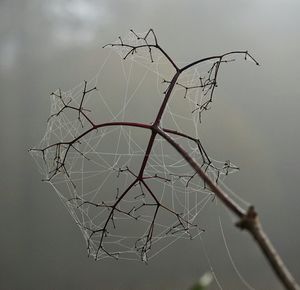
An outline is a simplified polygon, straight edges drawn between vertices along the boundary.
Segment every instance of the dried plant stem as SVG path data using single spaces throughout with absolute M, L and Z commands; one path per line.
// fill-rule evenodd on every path
M 243 230 L 247 230 L 252 236 L 266 257 L 275 273 L 287 290 L 299 290 L 300 288 L 296 281 L 287 268 L 266 234 L 263 229 L 257 213 L 252 205 L 250 206 L 247 211 L 244 210 L 237 204 L 215 183 L 211 179 L 180 145 L 173 140 L 170 136 L 161 129 L 157 129 L 160 135 L 167 140 L 190 165 L 204 181 L 229 210 L 233 212 L 240 220 L 235 225 Z
M 159 209 L 164 211 L 176 218 L 178 224 L 168 230 L 172 231 L 177 230 L 186 232 L 193 225 L 179 213 L 170 208 L 158 199 L 154 191 L 146 181 L 150 178 L 171 181 L 158 173 L 151 176 L 145 175 L 145 169 L 148 164 L 156 138 L 161 135 L 186 161 L 193 168 L 194 172 L 187 183 L 197 174 L 204 182 L 204 183 L 238 219 L 236 226 L 242 230 L 247 230 L 252 236 L 266 257 L 275 273 L 287 290 L 300 290 L 299 286 L 285 265 L 264 231 L 259 220 L 258 215 L 252 205 L 246 211 L 218 186 L 217 181 L 210 178 L 205 170 L 210 166 L 216 170 L 219 177 L 220 170 L 212 165 L 210 160 L 199 140 L 185 133 L 161 127 L 161 120 L 175 87 L 179 86 L 185 90 L 184 99 L 188 91 L 196 88 L 201 89 L 205 99 L 202 104 L 197 104 L 192 113 L 197 111 L 201 122 L 201 114 L 209 109 L 217 83 L 218 72 L 221 64 L 233 61 L 225 57 L 236 55 L 242 55 L 246 58 L 250 59 L 258 66 L 258 62 L 246 51 L 233 51 L 220 55 L 213 56 L 197 60 L 181 68 L 171 58 L 159 45 L 154 31 L 150 29 L 145 36 L 141 36 L 130 30 L 141 44 L 134 44 L 126 43 L 119 37 L 120 43 L 113 43 L 105 46 L 120 47 L 127 49 L 124 59 L 142 49 L 148 50 L 150 60 L 154 62 L 152 50 L 156 49 L 165 57 L 175 70 L 173 77 L 162 82 L 168 84 L 163 100 L 152 125 L 142 123 L 119 121 L 97 124 L 92 121 L 88 115 L 87 110 L 83 107 L 86 94 L 91 93 L 96 87 L 87 90 L 87 82 L 85 81 L 81 101 L 79 106 L 74 105 L 64 99 L 60 91 L 53 95 L 60 100 L 62 108 L 56 113 L 51 115 L 49 119 L 58 117 L 63 112 L 69 110 L 77 113 L 79 121 L 84 129 L 84 124 L 88 125 L 85 131 L 68 141 L 64 140 L 32 151 L 39 151 L 42 155 L 44 162 L 47 151 L 54 150 L 52 166 L 47 180 L 50 181 L 57 175 L 64 173 L 70 181 L 74 185 L 68 172 L 66 161 L 70 154 L 71 149 L 87 158 L 76 146 L 85 136 L 101 128 L 116 126 L 134 127 L 152 131 L 138 173 L 134 173 L 130 168 L 120 168 L 118 174 L 126 172 L 135 179 L 125 190 L 118 195 L 115 201 L 109 203 L 105 201 L 96 204 L 93 200 L 83 200 L 77 197 L 70 199 L 69 202 L 78 202 L 77 207 L 87 204 L 108 210 L 108 215 L 102 227 L 96 228 L 84 228 L 90 232 L 87 244 L 90 252 L 90 243 L 93 236 L 99 235 L 99 243 L 95 256 L 97 260 L 98 252 L 103 251 L 108 255 L 115 258 L 118 254 L 105 249 L 104 241 L 109 235 L 108 226 L 112 223 L 115 229 L 114 217 L 117 212 L 135 220 L 140 218 L 134 213 L 144 207 L 155 207 L 153 217 L 146 235 L 138 239 L 135 246 L 143 261 L 151 247 L 154 229 Z M 198 85 L 182 84 L 178 82 L 180 75 L 185 71 L 203 62 L 209 62 L 211 66 L 206 77 L 200 77 Z M 129 210 L 123 210 L 119 205 L 131 189 L 136 185 L 140 186 L 142 196 L 148 194 L 154 202 L 134 206 Z M 187 151 L 170 136 L 174 134 L 190 141 L 195 142 L 198 147 L 199 153 L 202 158 L 202 165 L 194 160 L 188 151 Z M 155 40 L 150 43 L 150 36 Z M 226 166 L 230 168 L 230 161 Z
M 258 215 L 253 206 L 249 206 L 247 213 L 236 225 L 241 229 L 246 229 L 252 236 L 259 246 L 262 251 L 269 262 L 272 268 L 287 290 L 288 289 L 295 290 L 299 290 L 300 288 L 296 281 L 288 270 L 280 256 L 277 252 L 264 230 L 260 221 Z

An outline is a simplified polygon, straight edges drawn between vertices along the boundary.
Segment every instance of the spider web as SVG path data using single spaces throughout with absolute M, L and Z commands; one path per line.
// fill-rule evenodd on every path
M 201 213 L 208 203 L 214 199 L 214 195 L 180 155 L 162 137 L 156 137 L 151 153 L 143 174 L 145 183 L 135 181 L 144 158 L 151 133 L 150 130 L 125 126 L 107 126 L 94 129 L 83 135 L 94 124 L 114 122 L 141 122 L 150 125 L 154 120 L 174 72 L 174 70 L 162 54 L 154 50 L 149 54 L 148 48 L 133 53 L 124 58 L 129 53 L 125 46 L 113 46 L 96 75 L 90 80 L 79 84 L 70 91 L 57 90 L 51 94 L 51 110 L 45 135 L 39 144 L 31 152 L 46 182 L 51 184 L 79 227 L 86 241 L 88 253 L 97 260 L 108 257 L 119 259 L 138 259 L 146 262 L 179 239 L 192 239 L 204 233 L 206 226 L 201 224 Z M 161 123 L 161 127 L 186 134 L 192 138 L 174 134 L 173 139 L 188 151 L 191 156 L 202 165 L 210 176 L 221 185 L 226 176 L 239 169 L 229 161 L 218 161 L 209 156 L 201 139 L 202 105 L 207 102 L 207 93 L 199 84 L 206 76 L 212 64 L 209 63 L 200 67 L 198 66 L 182 74 L 175 87 Z M 124 39 L 120 39 L 115 43 L 124 42 L 137 45 L 144 41 L 131 32 Z M 157 207 L 150 192 L 150 188 L 162 206 Z M 128 191 L 116 206 L 113 205 L 129 187 Z M 79 139 L 68 147 L 64 142 Z

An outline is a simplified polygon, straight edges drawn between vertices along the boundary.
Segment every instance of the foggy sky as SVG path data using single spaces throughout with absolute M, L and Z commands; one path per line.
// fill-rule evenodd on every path
M 41 1 L 36 0 L 12 1 L 0 1 L 0 130 L 1 134 L 0 151 L 1 173 L 0 218 L 1 232 L 0 289 L 186 289 L 205 272 L 210 270 L 200 241 L 180 241 L 170 247 L 147 265 L 137 262 L 104 260 L 96 262 L 87 256 L 86 246 L 78 228 L 51 187 L 41 181 L 41 177 L 27 150 L 39 142 L 45 131 L 50 102 L 48 94 L 59 87 L 66 90 L 95 75 L 103 61 L 105 54 L 101 47 L 118 36 L 126 34 L 131 27 L 141 32 L 154 27 L 161 44 L 176 61 L 184 62 L 237 49 L 248 49 L 262 65 L 258 67 L 240 61 L 223 69 L 214 107 L 207 115 L 206 144 L 217 159 L 229 158 L 239 165 L 241 171 L 228 179 L 229 187 L 257 207 L 266 231 L 296 278 L 300 281 L 299 252 L 300 236 L 298 226 L 300 215 L 299 172 L 300 156 L 298 152 L 300 147 L 299 121 L 300 67 L 298 56 L 300 45 L 299 1 L 238 0 L 222 1 L 184 1 L 166 0 L 140 1 L 136 0 L 102 1 L 65 0 Z M 231 253 L 238 268 L 248 282 L 256 289 L 282 289 L 249 235 L 239 232 L 233 225 L 234 219 L 222 207 L 212 204 L 208 209 L 203 221 L 208 229 L 205 238 L 206 251 L 223 289 L 245 289 L 231 265 L 221 234 L 218 218 L 218 211 L 222 216 L 226 236 Z M 218 289 L 216 282 L 208 289 Z

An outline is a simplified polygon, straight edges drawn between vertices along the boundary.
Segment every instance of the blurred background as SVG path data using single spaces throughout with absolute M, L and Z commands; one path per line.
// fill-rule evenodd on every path
M 214 270 L 220 286 L 214 280 L 209 289 L 247 289 L 230 261 L 219 223 L 220 216 L 231 255 L 239 271 L 254 289 L 283 289 L 247 233 L 242 233 L 233 226 L 234 218 L 221 206 L 210 205 L 205 218 L 206 232 L 201 239 L 177 241 L 149 263 L 106 260 L 96 262 L 87 256 L 86 245 L 78 228 L 51 187 L 41 181 L 41 177 L 27 150 L 39 142 L 44 133 L 50 105 L 49 93 L 59 87 L 66 90 L 95 75 L 103 61 L 104 55 L 102 46 L 133 29 L 144 31 L 151 27 L 155 30 L 161 45 L 176 61 L 184 62 L 237 49 L 248 49 L 262 65 L 258 67 L 241 61 L 223 68 L 215 97 L 217 101 L 207 118 L 206 143 L 214 158 L 222 160 L 230 159 L 242 169 L 228 179 L 228 185 L 242 197 L 256 206 L 266 231 L 293 274 L 300 281 L 299 253 L 300 235 L 299 229 L 300 197 L 298 182 L 300 175 L 299 95 L 300 65 L 298 58 L 300 47 L 300 2 L 295 0 L 210 1 L 194 0 L 186 1 L 94 0 L 54 0 L 50 1 L 26 0 L 1 0 L 0 5 L 0 177 L 0 233 L 0 289 L 187 289 L 207 271 Z

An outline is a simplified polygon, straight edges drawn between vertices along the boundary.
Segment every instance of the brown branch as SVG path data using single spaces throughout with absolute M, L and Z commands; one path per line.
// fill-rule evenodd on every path
M 122 58 L 126 59 L 130 54 L 133 54 L 137 52 L 137 50 L 141 49 L 146 48 L 148 49 L 151 61 L 153 62 L 152 52 L 152 48 L 156 49 L 162 53 L 175 69 L 176 71 L 179 69 L 178 67 L 173 60 L 164 50 L 157 42 L 157 38 L 153 30 L 154 29 L 149 29 L 145 36 L 140 36 L 131 29 L 130 31 L 134 34 L 137 40 L 143 40 L 145 44 L 137 45 L 125 44 L 119 36 L 120 43 L 110 43 L 103 46 L 103 48 L 108 47 L 106 46 L 115 47 L 125 47 L 129 49 L 128 53 Z M 150 33 L 153 35 L 155 42 L 156 43 L 152 44 L 148 43 L 147 38 L 149 37 Z
M 119 253 L 108 250 L 105 246 L 105 240 L 109 235 L 109 224 L 116 230 L 115 212 L 136 220 L 140 218 L 134 214 L 144 207 L 154 207 L 154 213 L 145 234 L 136 240 L 135 247 L 140 254 L 142 261 L 146 262 L 148 253 L 152 246 L 155 230 L 155 226 L 159 210 L 165 211 L 176 219 L 176 223 L 168 229 L 167 233 L 171 235 L 181 231 L 190 235 L 190 229 L 197 226 L 193 224 L 180 213 L 164 204 L 159 199 L 157 193 L 147 184 L 145 180 L 154 179 L 170 183 L 170 179 L 156 173 L 150 176 L 145 174 L 145 169 L 148 164 L 156 138 L 160 136 L 170 144 L 193 169 L 193 175 L 178 175 L 178 178 L 188 178 L 187 187 L 196 174 L 202 179 L 204 183 L 221 201 L 227 208 L 239 218 L 237 225 L 240 229 L 245 229 L 251 234 L 280 280 L 287 289 L 299 290 L 300 288 L 286 267 L 263 230 L 257 214 L 252 206 L 245 210 L 218 186 L 217 182 L 221 172 L 227 175 L 230 170 L 235 170 L 239 168 L 232 165 L 230 161 L 226 161 L 221 168 L 214 167 L 200 140 L 184 133 L 171 129 L 161 128 L 160 123 L 175 87 L 179 86 L 185 90 L 184 99 L 188 90 L 199 88 L 207 98 L 202 104 L 198 104 L 192 113 L 198 111 L 200 118 L 203 111 L 209 110 L 217 84 L 217 80 L 221 64 L 233 61 L 226 57 L 238 54 L 251 59 L 256 65 L 260 65 L 247 51 L 241 50 L 233 51 L 220 55 L 212 56 L 200 59 L 180 68 L 158 43 L 154 30 L 150 29 L 143 37 L 131 29 L 131 32 L 140 44 L 135 45 L 125 42 L 119 36 L 119 42 L 105 45 L 112 47 L 116 46 L 128 48 L 123 59 L 143 49 L 148 49 L 150 61 L 154 63 L 153 52 L 155 48 L 167 59 L 176 71 L 170 81 L 163 81 L 169 85 L 164 93 L 164 97 L 152 125 L 132 122 L 112 122 L 96 124 L 88 117 L 89 110 L 84 108 L 85 96 L 97 88 L 87 89 L 87 81 L 84 82 L 84 87 L 79 106 L 73 106 L 70 101 L 64 99 L 59 89 L 59 94 L 51 93 L 61 101 L 62 107 L 55 113 L 50 116 L 48 120 L 60 116 L 65 110 L 78 111 L 78 120 L 84 128 L 81 117 L 85 119 L 90 127 L 71 140 L 58 142 L 39 149 L 30 149 L 41 153 L 43 159 L 47 166 L 46 153 L 50 150 L 54 150 L 53 164 L 49 170 L 50 180 L 57 175 L 63 173 L 72 181 L 66 165 L 71 149 L 89 160 L 75 145 L 88 134 L 98 129 L 113 126 L 125 126 L 151 130 L 151 134 L 137 175 L 128 166 L 117 169 L 118 176 L 127 172 L 134 180 L 120 193 L 118 187 L 115 200 L 109 203 L 104 201 L 99 203 L 77 197 L 69 199 L 69 203 L 74 201 L 79 209 L 85 205 L 107 209 L 108 214 L 101 227 L 95 228 L 83 226 L 90 233 L 87 239 L 87 246 L 90 254 L 92 239 L 96 234 L 100 236 L 95 253 L 96 261 L 100 251 L 113 258 L 118 258 Z M 212 61 L 212 65 L 204 77 L 199 77 L 199 85 L 187 85 L 177 81 L 181 74 L 191 68 L 202 63 Z M 177 136 L 193 142 L 197 145 L 198 151 L 201 156 L 202 164 L 193 159 L 192 155 L 188 152 L 169 135 Z M 133 205 L 128 211 L 121 208 L 122 202 L 132 189 L 139 185 L 140 193 L 133 199 L 140 203 L 139 196 L 144 200 L 140 206 Z M 207 173 L 208 167 L 216 170 L 217 176 L 216 180 L 212 180 Z M 152 199 L 150 203 L 145 201 L 146 196 Z
M 253 206 L 249 206 L 247 213 L 236 225 L 243 230 L 248 230 L 254 239 L 256 241 L 278 277 L 286 288 L 287 289 L 295 290 L 299 290 L 300 288 L 296 281 L 287 268 L 284 263 L 280 256 L 274 247 L 267 235 L 264 231 L 261 223 L 258 217 L 258 215 Z
M 286 289 L 295 290 L 299 290 L 300 287 L 285 265 L 279 254 L 278 254 L 268 237 L 264 231 L 256 213 L 254 207 L 250 206 L 247 211 L 244 210 L 236 203 L 219 187 L 215 184 L 182 147 L 178 144 L 167 134 L 162 130 L 158 128 L 158 133 L 169 142 L 190 165 L 205 182 L 216 196 L 222 201 L 225 206 L 237 216 L 241 220 L 236 224 L 239 228 L 248 230 L 248 231 L 255 240 L 278 277 Z

